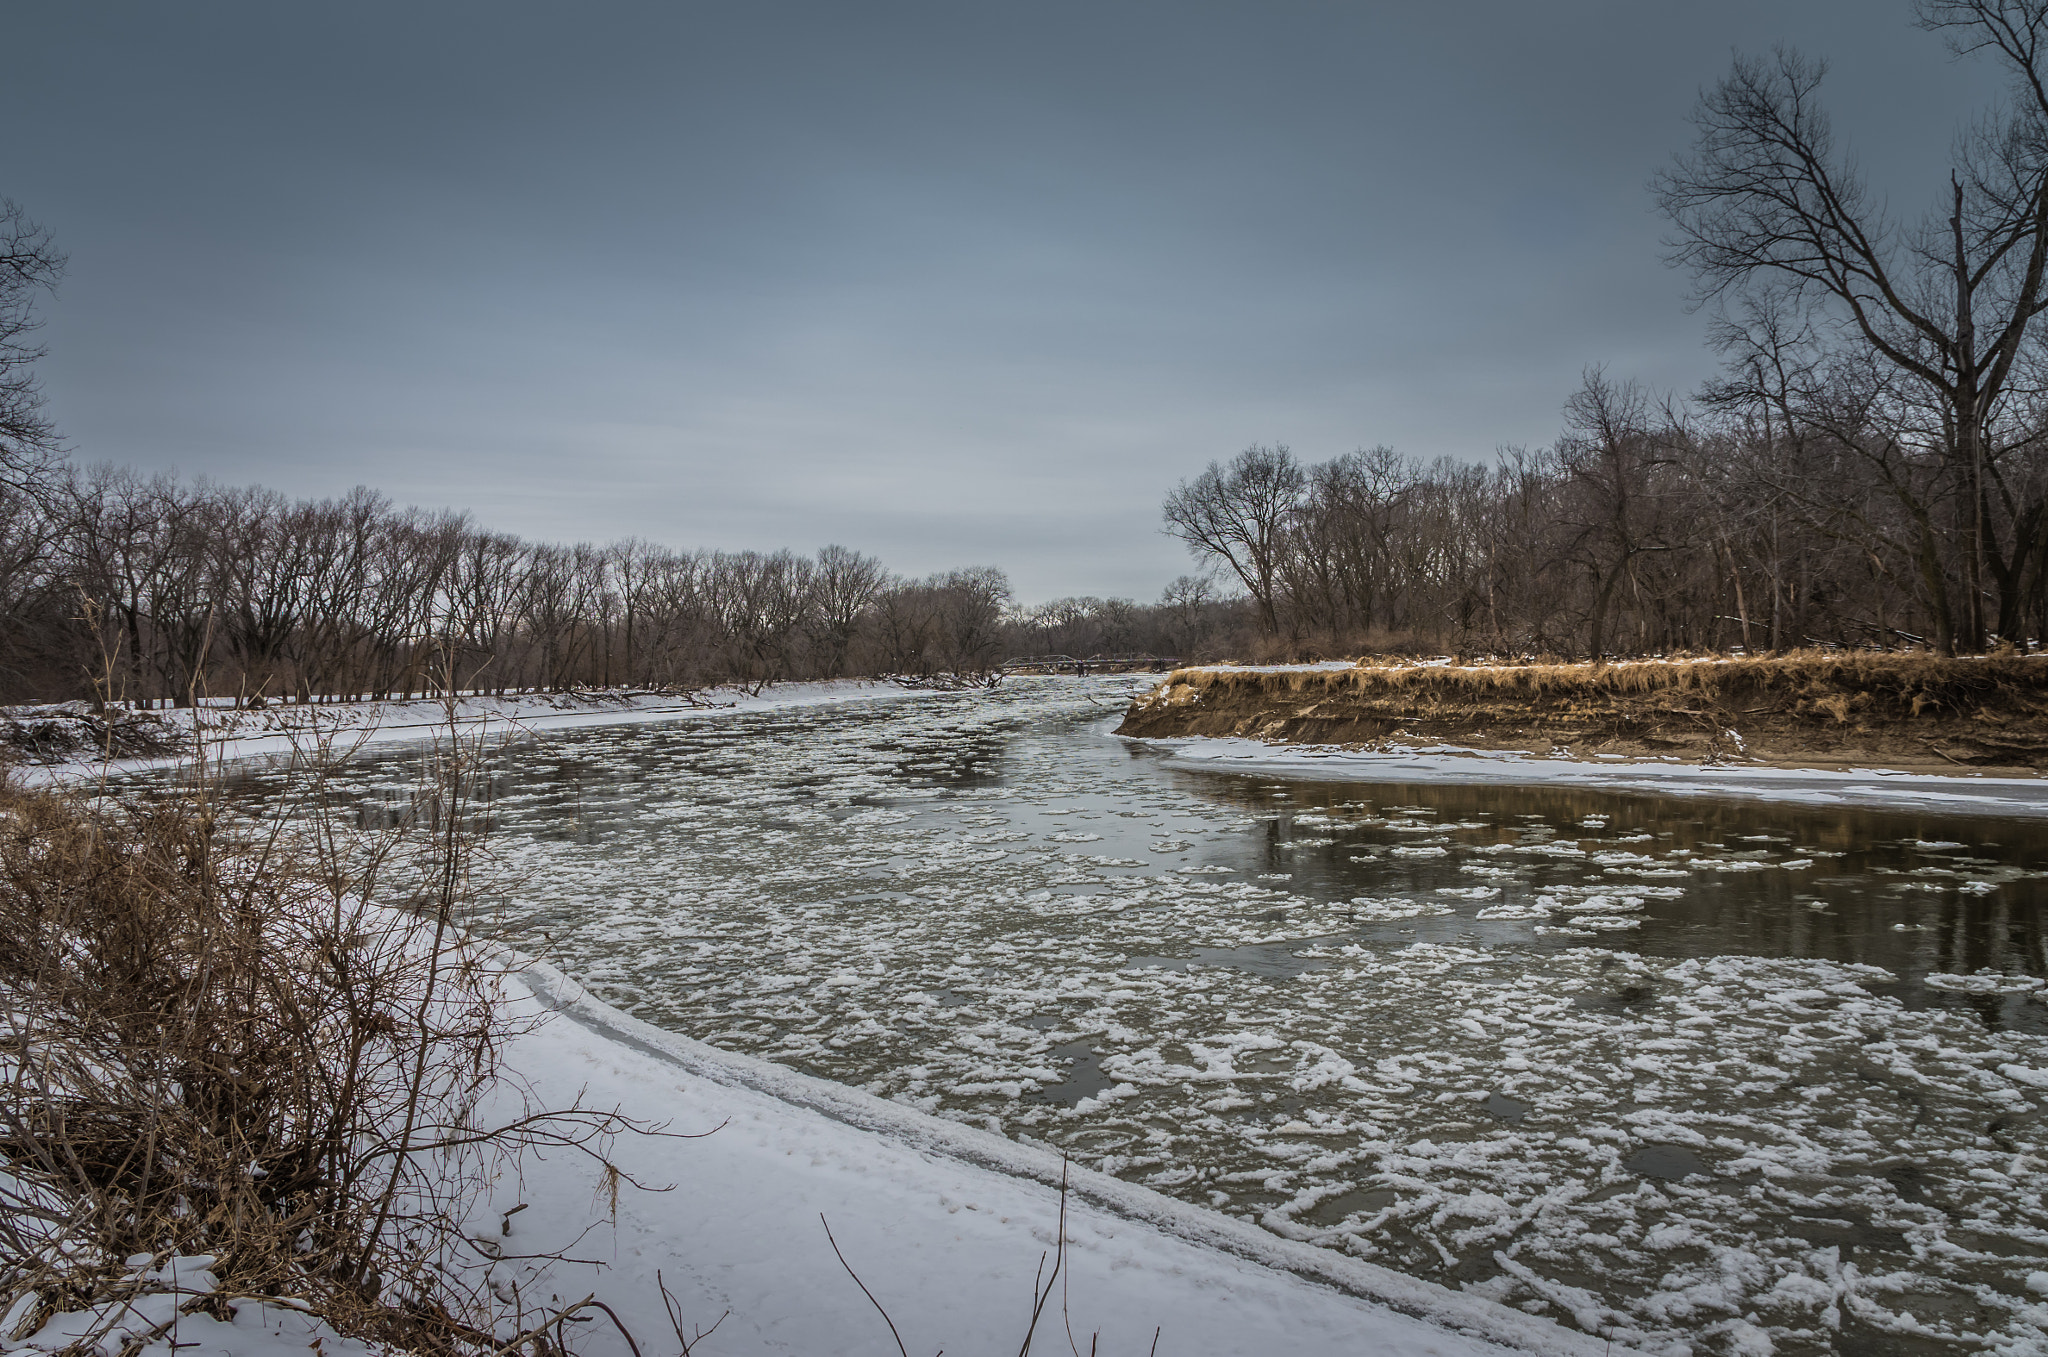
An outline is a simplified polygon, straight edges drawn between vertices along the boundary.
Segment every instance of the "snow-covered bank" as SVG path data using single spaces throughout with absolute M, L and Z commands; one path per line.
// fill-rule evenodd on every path
M 1332 746 L 1277 744 L 1247 738 L 1194 736 L 1140 741 L 1169 753 L 1171 766 L 1231 773 L 1257 773 L 1322 780 L 1391 783 L 1416 782 L 1521 785 L 1549 784 L 1638 794 L 1725 797 L 1811 804 L 1858 804 L 1955 814 L 2048 817 L 2048 779 L 1943 775 L 1885 769 L 1809 769 L 1737 764 L 1554 757 L 1438 746 L 1361 750 Z
M 557 1015 L 508 1054 L 546 1101 L 616 1105 L 685 1133 L 721 1128 L 700 1139 L 631 1139 L 616 1147 L 621 1166 L 645 1180 L 678 1184 L 674 1194 L 620 1194 L 614 1215 L 594 1172 L 566 1162 L 528 1173 L 475 1218 L 496 1228 L 504 1210 L 527 1202 L 502 1244 L 508 1254 L 567 1244 L 588 1228 L 572 1252 L 601 1264 L 587 1276 L 560 1268 L 555 1288 L 566 1300 L 594 1288 L 642 1339 L 666 1333 L 655 1273 L 678 1295 L 688 1322 L 705 1328 L 729 1311 L 707 1353 L 891 1353 L 889 1329 L 834 1256 L 818 1217 L 825 1215 L 847 1260 L 883 1304 L 912 1352 L 993 1353 L 1023 1340 L 1036 1273 L 1058 1230 L 1060 1161 L 1055 1154 L 654 1028 L 600 1003 L 551 967 L 531 963 L 522 978 Z M 1529 1315 L 1263 1231 L 1078 1166 L 1071 1170 L 1065 1272 L 1033 1350 L 1065 1350 L 1068 1325 L 1082 1351 L 1098 1331 L 1102 1355 L 1150 1352 L 1156 1327 L 1159 1354 L 1440 1354 L 1451 1357 L 1509 1350 L 1587 1355 L 1621 1350 Z M 593 1332 L 586 1350 L 609 1355 L 616 1338 Z
M 327 745 L 342 753 L 378 745 L 435 739 L 449 733 L 448 708 L 439 700 L 421 699 L 314 705 L 274 704 L 254 710 L 215 704 L 145 713 L 181 745 L 180 751 L 158 757 L 105 760 L 88 757 L 23 769 L 27 781 L 49 783 L 103 770 L 123 773 L 186 762 L 202 742 L 209 760 L 286 756 Z M 463 697 L 455 704 L 456 729 L 463 736 L 691 719 L 797 707 L 929 697 L 933 694 L 887 682 L 851 679 L 771 685 L 761 689 L 715 688 L 688 694 L 610 691 Z M 0 715 L 24 717 L 61 708 L 14 708 Z

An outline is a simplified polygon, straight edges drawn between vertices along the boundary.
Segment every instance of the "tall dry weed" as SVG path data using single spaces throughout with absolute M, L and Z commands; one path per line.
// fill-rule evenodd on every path
M 1218 666 L 1181 669 L 1165 680 L 1203 690 L 1220 687 L 1270 694 L 1335 696 L 1343 694 L 1458 702 L 1644 696 L 1661 693 L 1695 693 L 1708 698 L 1745 693 L 1818 699 L 1838 692 L 1910 705 L 1915 715 L 1927 709 L 1961 705 L 1995 691 L 2048 692 L 2048 661 L 2004 653 L 1980 657 L 1946 657 L 1925 653 L 1842 652 L 1817 650 L 1765 657 L 1710 657 L 1589 663 L 1528 662 L 1524 663 L 1428 664 L 1369 657 L 1341 670 L 1247 671 Z
M 224 1297 L 294 1297 L 346 1334 L 431 1353 L 498 1351 L 506 1325 L 461 1225 L 491 1172 L 538 1145 L 602 1154 L 611 1137 L 633 1125 L 614 1111 L 522 1103 L 507 1115 L 502 1050 L 521 1028 L 504 1001 L 502 970 L 458 929 L 472 896 L 488 806 L 479 796 L 479 751 L 452 741 L 437 751 L 400 831 L 364 837 L 325 809 L 319 763 L 300 782 L 300 804 L 245 813 L 224 796 L 219 769 L 156 792 L 31 792 L 0 782 L 0 1311 L 21 1317 L 93 1304 L 118 1288 L 136 1256 L 211 1255 Z

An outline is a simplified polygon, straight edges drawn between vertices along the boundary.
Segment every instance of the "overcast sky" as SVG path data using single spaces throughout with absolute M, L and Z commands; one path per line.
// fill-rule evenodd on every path
M 74 455 L 324 496 L 361 484 L 529 536 L 765 549 L 845 542 L 911 574 L 974 562 L 1003 565 L 1027 603 L 1076 592 L 1151 597 L 1189 562 L 1157 529 L 1165 490 L 1252 442 L 1284 442 L 1310 460 L 1381 442 L 1417 455 L 1488 459 L 1499 444 L 1544 444 L 1584 366 L 1683 391 L 1713 371 L 1644 184 L 1689 139 L 1688 110 L 1732 55 L 1786 42 L 1832 60 L 1827 97 L 1839 131 L 1895 207 L 1918 213 L 1942 183 L 1954 130 L 1998 92 L 1984 66 L 1954 62 L 1898 0 L 1471 0 L 1467 3 L 879 4 L 150 4 L 16 6 L 8 21 L 10 118 L 0 188 L 56 233 L 72 267 L 48 314 L 45 383 Z

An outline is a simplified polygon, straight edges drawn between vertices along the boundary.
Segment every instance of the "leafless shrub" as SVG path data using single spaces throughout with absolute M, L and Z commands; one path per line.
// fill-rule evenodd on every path
M 108 797 L 0 788 L 0 1183 L 0 1310 L 20 1317 L 90 1306 L 120 1292 L 139 1257 L 208 1254 L 220 1286 L 209 1306 L 236 1295 L 292 1298 L 342 1332 L 421 1352 L 502 1351 L 503 1309 L 479 1283 L 487 1257 L 462 1233 L 463 1220 L 493 1170 L 531 1147 L 567 1147 L 603 1158 L 613 1137 L 636 1126 L 614 1111 L 537 1107 L 499 1061 L 519 1027 L 504 1001 L 502 968 L 458 933 L 455 920 L 473 892 L 485 806 L 475 798 L 477 750 L 452 742 L 439 749 L 404 830 L 371 839 L 271 806 L 260 819 L 235 813 L 211 777 L 154 796 Z M 539 1356 L 548 1340 L 514 1313 L 509 1328 Z M 318 799 L 318 766 L 303 795 Z

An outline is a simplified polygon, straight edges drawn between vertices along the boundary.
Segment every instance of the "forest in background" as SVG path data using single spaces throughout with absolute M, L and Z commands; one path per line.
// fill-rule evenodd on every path
M 814 553 L 678 551 L 634 539 L 607 545 L 537 543 L 481 528 L 460 513 L 400 509 L 369 489 L 325 501 L 293 501 L 267 489 L 224 487 L 114 469 L 56 466 L 10 513 L 0 597 L 5 695 L 16 700 L 88 697 L 182 705 L 199 698 L 326 700 L 477 690 L 504 692 L 619 686 L 681 688 L 840 676 L 985 671 L 1003 659 L 1009 586 L 1001 571 L 984 566 L 910 580 L 893 575 L 876 559 L 835 545 Z

